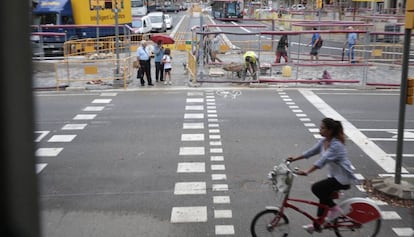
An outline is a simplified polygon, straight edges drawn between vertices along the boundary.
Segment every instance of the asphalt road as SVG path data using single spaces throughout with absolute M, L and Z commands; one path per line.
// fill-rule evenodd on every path
M 105 91 L 80 93 L 72 92 L 35 92 L 37 153 L 43 236 L 109 236 L 249 236 L 249 224 L 254 215 L 268 205 L 276 205 L 273 192 L 265 181 L 267 174 L 273 166 L 288 156 L 299 154 L 317 141 L 319 122 L 325 116 L 337 118 L 343 122 L 348 136 L 347 147 L 356 172 L 362 179 L 393 174 L 393 155 L 396 149 L 395 132 L 397 127 L 399 92 L 390 90 L 355 90 L 303 89 L 298 88 L 274 89 L 211 88 L 206 87 L 182 89 L 142 89 L 134 91 Z M 412 236 L 414 223 L 412 210 L 379 202 L 384 219 L 379 237 Z M 406 138 L 404 149 L 404 169 L 412 175 L 414 165 L 412 139 L 414 107 L 407 105 Z M 307 177 L 298 177 L 295 181 L 292 196 L 316 200 L 309 190 L 310 184 L 326 175 L 322 170 Z M 307 236 L 300 226 L 309 222 L 297 213 L 287 212 L 290 220 L 290 236 Z M 361 187 L 355 186 L 345 193 L 345 197 L 370 197 Z M 295 165 L 307 167 L 313 161 L 301 161 Z M 380 154 L 388 154 L 389 160 L 377 159 Z M 315 236 L 335 236 L 330 231 Z M 314 208 L 305 208 L 313 213 Z

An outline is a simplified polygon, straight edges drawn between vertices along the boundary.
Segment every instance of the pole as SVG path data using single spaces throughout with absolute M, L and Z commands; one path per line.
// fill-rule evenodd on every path
M 116 74 L 118 75 L 120 71 L 119 58 L 119 36 L 118 19 L 118 15 L 119 9 L 117 8 L 114 9 L 115 15 L 115 35 L 116 40 L 115 44 L 116 56 Z
M 404 38 L 404 44 L 402 68 L 401 80 L 400 91 L 400 99 L 399 118 L 398 123 L 397 146 L 396 156 L 395 179 L 395 184 L 400 184 L 401 182 L 402 157 L 403 148 L 404 134 L 405 112 L 406 107 L 407 87 L 408 68 L 409 64 L 409 55 L 410 49 L 411 33 L 412 29 L 406 28 Z
M 99 52 L 99 14 L 100 6 L 97 6 L 95 7 L 96 11 L 96 20 L 97 24 L 96 29 L 96 41 L 97 47 L 96 45 L 97 49 L 96 47 L 98 54 Z
M 200 36 L 198 53 L 199 55 L 200 64 L 199 71 L 200 80 L 203 80 L 204 64 L 204 44 L 203 46 L 204 40 L 204 34 L 201 34 Z M 203 16 L 204 15 L 200 14 L 200 32 L 204 32 L 203 25 Z

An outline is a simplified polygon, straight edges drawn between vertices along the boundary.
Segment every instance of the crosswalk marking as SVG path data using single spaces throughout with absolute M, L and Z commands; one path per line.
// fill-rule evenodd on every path
M 205 171 L 205 163 L 203 162 L 180 162 L 182 163 L 178 163 L 177 172 L 178 173 L 204 173 Z
M 56 148 L 38 148 L 35 153 L 36 156 L 39 157 L 54 157 L 58 155 L 63 149 L 58 147 Z
M 185 110 L 204 110 L 204 106 L 202 105 L 188 105 L 190 106 L 185 106 Z
M 234 235 L 235 233 L 234 226 L 232 225 L 216 225 L 215 228 L 215 234 L 218 235 Z
M 94 104 L 106 104 L 111 103 L 112 99 L 95 99 L 91 102 Z
M 84 108 L 83 111 L 87 111 L 89 112 L 94 111 L 92 112 L 101 111 L 106 107 L 103 106 L 88 106 Z
M 36 174 L 39 174 L 45 167 L 46 169 L 47 164 L 45 163 L 40 163 L 36 164 Z
M 175 184 L 174 193 L 176 195 L 191 195 L 202 194 L 206 194 L 206 182 L 178 182 Z
M 183 129 L 204 129 L 204 123 L 183 123 Z
M 214 196 L 213 199 L 213 203 L 216 204 L 226 204 L 230 203 L 230 197 L 228 196 Z
M 227 178 L 226 174 L 212 174 L 211 177 L 211 179 L 217 181 L 222 180 L 226 180 Z
M 187 98 L 186 101 L 188 103 L 203 103 L 204 101 L 204 99 L 202 98 Z
M 88 125 L 86 124 L 67 124 L 65 125 L 60 129 L 65 130 L 81 130 L 86 129 L 84 128 Z
M 205 148 L 203 147 L 180 147 L 179 155 L 185 156 L 188 155 L 205 155 Z
M 54 135 L 47 141 L 50 142 L 69 142 L 73 141 L 73 139 L 78 135 Z
M 211 165 L 211 170 L 216 171 L 221 170 L 225 170 L 225 165 L 223 164 L 220 164 L 216 165 Z
M 185 114 L 184 115 L 184 119 L 202 119 L 204 118 L 204 114 L 200 113 L 187 113 Z
M 172 208 L 171 219 L 171 223 L 179 223 L 200 222 L 207 222 L 207 207 L 205 206 L 193 206 L 189 207 L 174 207 Z
M 94 114 L 80 114 L 76 115 L 73 119 L 74 120 L 91 120 L 93 119 L 98 115 Z
M 228 185 L 226 184 L 213 184 L 212 186 L 212 190 L 215 191 L 228 191 Z
M 204 141 L 204 134 L 182 134 L 181 136 L 181 140 L 184 141 Z
M 414 236 L 414 229 L 412 228 L 392 228 L 393 231 L 400 237 L 410 237 Z
M 381 211 L 382 218 L 385 220 L 400 220 L 401 218 L 397 212 L 393 211 Z

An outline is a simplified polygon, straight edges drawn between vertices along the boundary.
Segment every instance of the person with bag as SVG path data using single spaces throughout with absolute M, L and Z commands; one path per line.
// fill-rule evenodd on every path
M 172 85 L 171 79 L 172 61 L 171 52 L 170 48 L 166 48 L 164 54 L 162 61 L 164 65 L 165 79 L 165 80 L 164 84 L 167 85 L 167 84 Z
M 276 59 L 274 63 L 280 63 L 280 60 L 282 56 L 287 64 L 288 60 L 287 52 L 288 44 L 288 38 L 287 34 L 283 34 L 280 39 L 277 46 L 276 55 Z M 284 28 L 282 27 L 280 27 L 280 31 L 284 31 Z
M 150 59 L 150 55 L 147 48 L 147 42 L 144 40 L 141 41 L 141 45 L 142 46 L 138 47 L 136 54 L 138 63 L 138 67 L 137 78 L 140 79 L 141 85 L 141 86 L 145 86 L 144 75 L 145 75 L 147 80 L 148 86 L 153 86 L 151 76 Z
M 310 58 L 312 62 L 315 58 L 317 62 L 319 59 L 319 55 L 318 57 L 320 47 L 323 46 L 319 43 L 323 42 L 318 32 L 315 32 L 312 36 L 311 42 L 307 44 L 310 45 L 311 45 Z M 317 30 L 316 26 L 313 30 Z
M 154 52 L 155 72 L 155 76 L 156 82 L 160 81 L 164 81 L 163 74 L 164 76 L 164 67 L 162 61 L 163 56 L 165 51 L 161 40 L 159 40 L 155 46 L 154 48 Z

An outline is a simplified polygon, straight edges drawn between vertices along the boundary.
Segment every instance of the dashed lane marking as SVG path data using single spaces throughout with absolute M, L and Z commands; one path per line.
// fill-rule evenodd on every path
M 47 163 L 39 163 L 37 164 L 36 165 L 36 174 L 42 173 L 41 172 L 45 167 L 46 169 Z
M 177 182 L 175 185 L 174 191 L 174 195 L 193 195 L 206 194 L 206 182 Z
M 183 129 L 204 129 L 204 123 L 183 123 Z
M 213 203 L 216 204 L 229 204 L 230 202 L 230 197 L 228 196 L 214 196 L 213 199 Z
M 403 237 L 410 237 L 414 236 L 414 229 L 412 228 L 392 228 L 392 229 L 398 236 Z
M 182 134 L 181 137 L 181 141 L 204 141 L 204 134 Z
M 87 124 L 67 124 L 65 125 L 60 129 L 65 130 L 82 130 L 86 128 Z
M 47 141 L 50 142 L 69 142 L 73 141 L 73 139 L 78 135 L 54 135 Z
M 180 147 L 179 155 L 183 156 L 190 155 L 205 155 L 205 147 Z
M 55 157 L 64 149 L 62 148 L 38 148 L 35 153 L 36 156 L 41 157 Z
M 89 106 L 85 107 L 82 111 L 89 112 L 94 112 L 103 111 L 105 107 L 103 106 Z
M 203 162 L 180 162 L 182 163 L 178 163 L 177 169 L 177 173 L 204 173 L 205 171 L 205 163 Z
M 74 120 L 91 120 L 96 119 L 94 118 L 98 115 L 94 114 L 80 114 L 76 115 L 73 119 Z
M 172 208 L 171 219 L 171 223 L 181 223 L 202 222 L 207 222 L 207 207 L 205 206 L 192 206 L 188 207 L 174 207 Z

